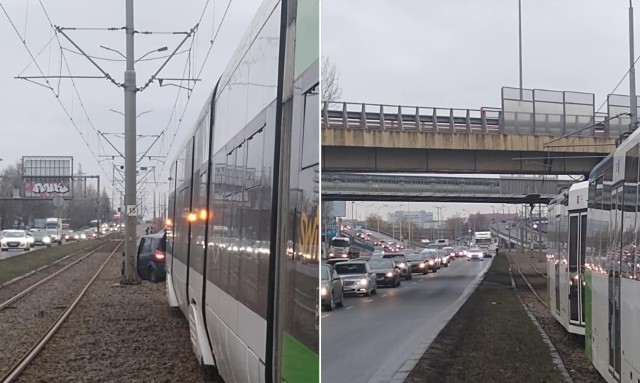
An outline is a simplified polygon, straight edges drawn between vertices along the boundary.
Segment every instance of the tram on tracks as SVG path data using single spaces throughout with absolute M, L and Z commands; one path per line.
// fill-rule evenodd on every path
M 208 371 L 219 375 L 227 382 L 319 382 L 319 300 L 319 216 L 319 1 L 265 0 L 201 112 L 196 124 L 171 164 L 167 248 L 167 293 L 170 306 L 179 307 L 188 320 L 194 353 Z
M 640 264 L 637 249 L 640 233 L 640 195 L 639 184 L 640 132 L 636 131 L 618 146 L 615 151 L 600 162 L 589 175 L 589 180 L 573 185 L 568 191 L 552 202 L 549 209 L 549 241 L 551 242 L 547 265 L 549 310 L 568 331 L 585 336 L 585 353 L 607 382 L 637 383 L 640 379 L 640 281 L 637 274 Z

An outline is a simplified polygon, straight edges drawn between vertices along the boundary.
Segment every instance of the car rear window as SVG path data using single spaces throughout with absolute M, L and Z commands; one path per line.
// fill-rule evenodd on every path
M 337 263 L 339 264 L 335 264 L 334 268 L 337 272 L 339 274 L 347 274 L 366 273 L 366 268 L 365 264 L 353 264 Z
M 392 260 L 388 259 L 377 259 L 375 260 L 370 260 L 369 263 L 372 269 L 382 269 L 393 268 L 394 264 Z

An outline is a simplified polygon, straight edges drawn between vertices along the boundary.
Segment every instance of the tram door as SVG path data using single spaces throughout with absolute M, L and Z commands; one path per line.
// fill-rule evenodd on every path
M 620 270 L 621 246 L 622 214 L 621 208 L 623 193 L 621 187 L 612 192 L 611 203 L 611 216 L 612 222 L 611 242 L 609 250 L 610 257 L 608 260 L 608 295 L 609 333 L 609 370 L 615 376 L 619 378 L 621 370 L 620 329 Z
M 557 314 L 560 314 L 560 283 L 561 283 L 560 276 L 560 264 L 556 262 L 555 267 L 555 309 Z
M 569 291 L 570 319 L 570 324 L 580 326 L 584 326 L 584 302 L 583 269 L 586 246 L 586 212 L 571 213 L 569 217 Z

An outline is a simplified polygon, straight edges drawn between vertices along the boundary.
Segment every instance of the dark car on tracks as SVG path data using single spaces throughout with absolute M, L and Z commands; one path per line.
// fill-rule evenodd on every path
M 143 279 L 147 279 L 152 282 L 160 282 L 166 278 L 166 267 L 165 263 L 166 249 L 166 234 L 163 230 L 154 234 L 144 235 L 140 237 L 140 241 L 138 245 L 137 256 L 137 267 L 139 276 Z

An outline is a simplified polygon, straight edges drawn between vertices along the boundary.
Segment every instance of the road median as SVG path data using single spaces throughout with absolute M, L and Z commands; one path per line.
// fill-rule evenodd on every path
M 532 322 L 513 288 L 509 271 L 509 262 L 504 254 L 500 254 L 493 262 L 483 281 L 451 320 L 443 329 L 410 373 L 406 381 L 411 383 L 424 382 L 448 383 L 459 382 L 483 382 L 502 383 L 518 381 L 525 382 L 564 382 L 563 375 L 553 360 L 548 346 L 543 340 L 538 330 Z

